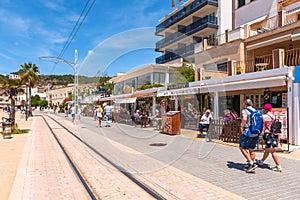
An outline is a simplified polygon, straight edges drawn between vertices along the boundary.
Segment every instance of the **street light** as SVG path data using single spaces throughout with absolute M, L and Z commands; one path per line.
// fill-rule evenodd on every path
M 25 93 L 26 97 L 25 108 L 26 106 L 25 115 L 25 119 L 27 122 L 28 116 L 28 80 L 26 80 L 26 89 Z
M 54 59 L 57 61 L 54 63 L 57 63 L 61 61 L 65 63 L 71 67 L 74 73 L 74 98 L 75 114 L 77 114 L 77 110 L 78 96 L 78 52 L 75 48 L 74 57 L 74 62 L 70 62 L 62 58 L 53 56 L 42 56 L 38 58 L 42 60 L 45 59 Z

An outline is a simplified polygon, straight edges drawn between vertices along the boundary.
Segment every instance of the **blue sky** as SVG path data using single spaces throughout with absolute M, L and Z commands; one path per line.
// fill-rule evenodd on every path
M 126 72 L 139 66 L 151 63 L 155 63 L 155 58 L 161 55 L 155 52 L 155 42 L 161 38 L 154 36 L 155 27 L 160 19 L 173 10 L 171 6 L 171 0 L 97 0 L 88 14 L 74 38 L 64 54 L 63 59 L 74 63 L 74 49 L 78 50 L 79 75 L 84 75 L 93 76 L 103 74 L 114 75 L 118 72 Z M 17 71 L 22 64 L 30 62 L 35 64 L 39 67 L 41 74 L 73 74 L 73 70 L 67 64 L 60 62 L 55 65 L 52 59 L 46 59 L 40 60 L 39 57 L 44 56 L 53 56 L 58 57 L 77 21 L 86 3 L 89 2 L 88 8 L 91 6 L 93 1 L 81 0 L 55 0 L 51 1 L 39 0 L 0 0 L 0 73 L 8 73 Z

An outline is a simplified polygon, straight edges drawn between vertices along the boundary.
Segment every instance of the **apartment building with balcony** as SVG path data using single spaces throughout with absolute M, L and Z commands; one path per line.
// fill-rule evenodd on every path
M 244 99 L 248 98 L 252 99 L 256 108 L 261 109 L 265 103 L 271 103 L 278 113 L 284 113 L 282 117 L 290 120 L 291 126 L 285 126 L 285 134 L 290 133 L 289 142 L 295 144 L 300 144 L 298 123 L 299 125 L 299 110 L 292 109 L 299 106 L 298 103 L 299 88 L 298 84 L 293 82 L 295 75 L 295 66 L 300 64 L 299 56 L 300 44 L 300 40 L 299 36 L 300 30 L 300 2 L 293 0 L 286 0 L 282 1 L 274 0 L 259 0 L 249 1 L 233 0 L 231 5 L 234 5 L 232 14 L 233 24 L 232 28 L 225 31 L 225 33 L 218 35 L 214 38 L 204 39 L 200 45 L 195 48 L 195 52 L 196 80 L 208 89 L 207 93 L 203 90 L 203 99 L 210 99 L 216 114 L 221 115 L 219 111 L 227 107 L 241 110 Z M 223 84 L 218 89 L 215 84 Z M 204 98 L 210 96 L 212 98 Z M 284 124 L 288 124 L 285 120 Z
M 189 0 L 184 2 L 172 12 L 165 16 L 156 27 L 156 32 L 155 34 L 162 37 L 162 39 L 156 43 L 156 51 L 162 53 L 162 56 L 156 58 L 156 63 L 162 64 L 163 63 L 176 63 L 186 61 L 190 63 L 194 63 L 194 51 L 195 45 L 201 43 L 204 38 L 213 38 L 217 35 L 232 27 L 231 8 L 232 6 L 230 1 L 206 0 Z

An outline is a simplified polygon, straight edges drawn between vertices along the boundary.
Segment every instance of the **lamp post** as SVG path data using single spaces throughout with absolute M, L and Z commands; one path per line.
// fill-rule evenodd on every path
M 25 119 L 27 122 L 28 116 L 28 80 L 26 80 L 26 89 L 25 93 L 26 97 L 24 98 L 26 98 L 25 107 L 26 108 L 25 113 Z
M 45 59 L 54 59 L 55 61 L 55 63 L 57 63 L 61 61 L 65 63 L 71 67 L 74 73 L 74 96 L 73 100 L 75 108 L 75 114 L 77 114 L 77 110 L 78 96 L 78 52 L 75 48 L 74 55 L 74 62 L 70 62 L 62 58 L 53 56 L 42 56 L 38 58 L 42 60 Z

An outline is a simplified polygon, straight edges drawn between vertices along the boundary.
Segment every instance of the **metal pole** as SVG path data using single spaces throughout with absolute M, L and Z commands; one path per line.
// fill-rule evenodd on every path
M 75 50 L 74 57 L 75 57 L 74 66 L 75 83 L 74 99 L 75 113 L 75 117 L 77 114 L 77 113 L 78 107 L 77 109 L 78 103 L 78 68 L 77 70 L 78 66 L 78 52 L 79 51 Z
M 26 92 L 25 90 L 26 98 L 26 103 L 25 104 L 26 108 L 25 113 L 25 119 L 27 122 L 28 116 L 28 81 L 26 81 Z

